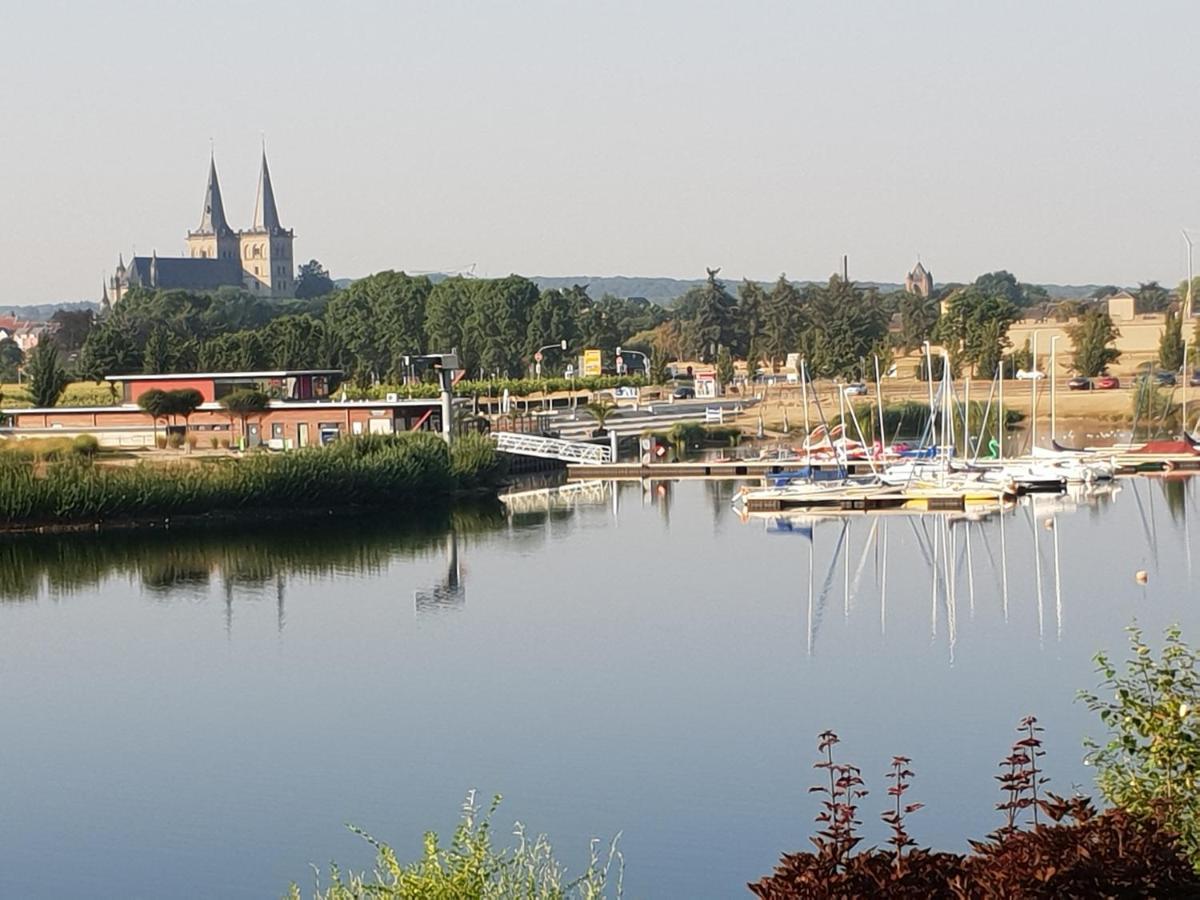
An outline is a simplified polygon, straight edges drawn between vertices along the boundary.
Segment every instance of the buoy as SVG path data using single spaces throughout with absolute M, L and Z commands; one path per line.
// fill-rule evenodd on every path
M 1052 518 L 1047 518 L 1044 522 L 1044 528 L 1051 531 L 1054 527 L 1054 522 Z
M 1138 570 L 1135 576 L 1135 580 L 1140 584 L 1146 584 L 1148 581 L 1148 574 L 1146 570 Z

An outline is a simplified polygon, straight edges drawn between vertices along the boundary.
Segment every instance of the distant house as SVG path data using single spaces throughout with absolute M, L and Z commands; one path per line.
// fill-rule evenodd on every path
M 37 344 L 44 326 L 40 323 L 20 320 L 13 316 L 0 316 L 0 340 L 12 339 L 21 350 L 26 353 L 33 349 Z
M 1108 313 L 1113 322 L 1133 322 L 1136 317 L 1136 297 L 1127 290 L 1122 290 L 1107 297 Z

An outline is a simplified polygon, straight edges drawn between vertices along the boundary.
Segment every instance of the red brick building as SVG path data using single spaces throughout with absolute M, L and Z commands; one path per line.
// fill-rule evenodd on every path
M 117 386 L 122 402 L 114 406 L 8 409 L 1 411 L 9 423 L 0 432 L 5 437 L 61 437 L 92 433 L 104 447 L 154 447 L 156 429 L 151 417 L 137 406 L 137 399 L 148 390 L 197 389 L 205 399 L 186 425 L 198 446 L 260 446 L 283 449 L 320 445 L 347 434 L 392 433 L 414 430 L 441 431 L 441 410 L 438 398 L 406 399 L 392 395 L 384 400 L 355 401 L 334 398 L 343 373 L 339 370 L 282 370 L 258 372 L 110 376 L 108 380 Z M 219 400 L 236 390 L 259 390 L 271 397 L 270 408 L 261 414 L 247 416 L 244 431 L 241 418 L 222 409 Z M 180 420 L 174 423 L 157 423 L 158 436 L 166 430 L 182 433 L 185 424 Z

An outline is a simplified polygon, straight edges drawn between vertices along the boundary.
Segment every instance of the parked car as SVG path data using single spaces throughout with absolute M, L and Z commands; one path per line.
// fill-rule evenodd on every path
M 867 386 L 863 383 L 859 382 L 846 385 L 843 391 L 846 396 L 863 396 L 868 393 Z
M 1159 371 L 1154 374 L 1154 380 L 1156 384 L 1164 386 L 1175 386 L 1177 382 L 1175 373 L 1170 371 Z
M 1111 390 L 1120 388 L 1120 382 L 1117 377 L 1110 375 L 1102 375 L 1097 378 L 1094 383 L 1094 388 L 1098 390 Z
M 695 399 L 695 391 L 693 387 L 683 386 L 674 388 L 672 395 L 675 399 Z
M 1200 387 L 1200 369 L 1194 370 L 1188 382 L 1190 386 L 1195 387 Z
M 1091 390 L 1093 386 L 1092 381 L 1089 377 L 1083 376 L 1075 376 L 1068 380 L 1068 389 L 1074 391 L 1084 391 Z
M 1045 378 L 1045 373 L 1036 370 L 1030 371 L 1019 369 L 1016 374 L 1016 378 L 1019 380 L 1040 380 Z

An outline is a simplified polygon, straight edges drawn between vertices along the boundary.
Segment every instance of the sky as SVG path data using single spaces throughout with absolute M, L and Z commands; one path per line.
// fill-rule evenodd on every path
M 1200 20 L 1197 2 L 984 2 L 631 0 L 627 2 L 320 1 L 42 2 L 0 5 L 0 260 L 6 274 L 0 304 L 96 299 L 119 254 L 182 254 L 186 231 L 199 223 L 211 141 L 231 224 L 249 227 L 264 135 L 281 217 L 296 232 L 296 262 L 317 258 L 338 278 L 386 269 L 538 275 L 702 276 L 709 265 L 732 278 L 825 278 L 848 256 L 852 279 L 900 282 L 919 254 L 938 282 L 962 281 L 1001 267 L 1030 282 L 1134 284 L 1151 278 L 1173 285 L 1187 274 L 1182 227 L 1200 227 L 1200 56 L 1190 48 Z

